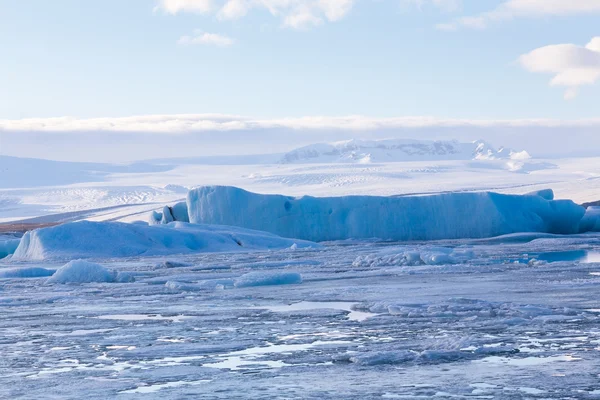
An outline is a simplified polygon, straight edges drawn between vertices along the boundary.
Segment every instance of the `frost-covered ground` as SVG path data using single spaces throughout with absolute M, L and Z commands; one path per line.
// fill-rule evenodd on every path
M 93 259 L 105 268 L 83 264 L 101 278 L 116 272 L 129 279 L 108 279 L 111 283 L 60 283 L 72 278 L 65 266 L 58 278 L 47 283 L 47 276 L 67 262 L 0 262 L 0 373 L 0 398 L 138 398 L 245 398 L 268 399 L 301 398 L 516 398 L 600 398 L 600 234 L 562 236 L 521 234 L 493 239 L 415 243 L 335 242 L 318 249 L 289 249 L 266 252 L 244 252 L 146 258 Z

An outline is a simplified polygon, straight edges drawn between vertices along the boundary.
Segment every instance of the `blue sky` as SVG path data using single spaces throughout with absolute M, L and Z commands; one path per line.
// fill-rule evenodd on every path
M 319 115 L 338 116 L 358 114 L 376 117 L 429 116 L 444 118 L 491 119 L 548 118 L 569 120 L 598 117 L 600 85 L 595 84 L 600 74 L 600 49 L 591 39 L 600 36 L 600 0 L 528 0 L 528 9 L 521 7 L 525 0 L 394 0 L 267 0 L 231 3 L 229 8 L 246 4 L 247 14 L 224 16 L 224 0 L 89 0 L 0 0 L 0 119 L 70 116 L 81 118 L 180 113 L 221 113 L 273 118 Z

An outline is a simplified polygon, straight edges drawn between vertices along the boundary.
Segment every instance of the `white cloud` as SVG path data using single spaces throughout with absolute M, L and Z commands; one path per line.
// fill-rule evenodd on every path
M 172 15 L 182 12 L 191 12 L 204 14 L 209 13 L 215 13 L 220 20 L 243 18 L 253 9 L 262 9 L 267 11 L 273 16 L 281 19 L 283 26 L 298 29 L 302 29 L 321 24 L 325 21 L 338 21 L 345 17 L 351 10 L 356 0 L 160 0 L 157 7 Z M 455 0 L 433 0 L 437 1 L 457 1 Z
M 221 19 L 237 19 L 245 16 L 248 12 L 251 6 L 250 2 L 247 0 L 228 0 L 222 7 L 218 13 L 218 17 Z
M 176 14 L 180 12 L 191 12 L 203 14 L 208 13 L 212 11 L 214 7 L 213 0 L 159 0 L 159 4 L 158 7 L 171 14 Z
M 354 0 L 319 0 L 317 4 L 329 21 L 337 21 L 343 18 L 351 9 L 353 5 Z
M 462 0 L 402 0 L 402 3 L 409 6 L 414 6 L 419 9 L 423 9 L 423 7 L 430 4 L 445 11 L 451 12 L 458 10 L 462 7 Z
M 234 43 L 234 39 L 219 34 L 202 32 L 196 32 L 194 36 L 182 36 L 178 41 L 179 44 L 184 45 L 212 45 L 222 47 L 230 46 Z
M 309 8 L 305 7 L 301 7 L 288 15 L 284 17 L 283 25 L 289 27 L 296 29 L 304 29 L 319 25 L 323 23 L 323 19 L 319 17 Z
M 483 29 L 490 23 L 498 21 L 522 17 L 564 16 L 570 15 L 596 13 L 600 13 L 600 0 L 507 0 L 494 9 L 474 16 L 468 16 L 459 18 L 452 22 L 438 25 L 437 28 L 444 30 L 455 30 L 460 27 L 464 27 L 476 29 Z
M 564 96 L 566 100 L 570 100 L 576 97 L 580 86 L 590 85 L 600 80 L 600 37 L 595 37 L 585 46 L 580 46 L 573 44 L 565 44 L 551 45 L 539 48 L 532 51 L 519 57 L 518 61 L 522 67 L 531 72 L 538 73 L 546 73 L 554 75 L 550 82 L 550 86 L 562 86 L 567 88 Z
M 390 139 L 397 138 L 470 141 L 480 139 L 511 148 L 526 149 L 536 157 L 577 156 L 598 157 L 600 118 L 584 120 L 492 120 L 442 119 L 430 117 L 373 118 L 361 116 L 264 119 L 230 115 L 209 114 L 179 115 L 152 115 L 117 118 L 45 118 L 10 120 L 0 120 L 1 156 L 30 157 L 73 161 L 102 162 L 126 162 L 156 158 L 213 156 L 217 155 L 256 154 L 287 152 L 294 148 L 314 143 L 355 139 Z

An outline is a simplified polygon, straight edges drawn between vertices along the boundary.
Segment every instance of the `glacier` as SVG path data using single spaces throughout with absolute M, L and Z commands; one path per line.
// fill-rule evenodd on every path
M 304 196 L 299 198 L 280 195 L 268 195 L 252 193 L 236 187 L 220 186 L 206 186 L 191 190 L 186 198 L 190 222 L 200 224 L 213 224 L 234 226 L 270 232 L 283 237 L 296 238 L 318 242 L 351 239 L 369 239 L 374 238 L 399 241 L 471 238 L 485 238 L 520 232 L 534 232 L 560 234 L 580 233 L 580 224 L 586 209 L 569 200 L 553 200 L 553 194 L 548 190 L 525 195 L 508 195 L 489 192 L 465 193 L 450 193 L 426 196 L 393 196 L 389 197 L 371 196 L 318 197 Z
M 176 222 L 154 226 L 114 222 L 101 222 L 81 221 L 56 226 L 38 229 L 25 233 L 12 257 L 12 261 L 25 260 L 66 259 L 83 258 L 151 256 L 205 252 L 223 252 L 291 248 L 319 247 L 317 244 L 299 240 L 285 239 L 270 233 L 250 230 L 242 228 L 213 225 L 205 225 Z

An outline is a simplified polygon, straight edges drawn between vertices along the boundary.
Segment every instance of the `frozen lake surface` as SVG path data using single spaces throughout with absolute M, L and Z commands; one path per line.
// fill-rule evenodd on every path
M 600 399 L 600 234 L 561 236 L 528 234 L 483 240 L 461 240 L 405 244 L 346 241 L 326 244 L 324 248 L 242 253 L 223 253 L 166 257 L 92 260 L 112 270 L 129 273 L 136 281 L 123 283 L 49 284 L 46 277 L 0 279 L 0 398 L 200 398 L 311 399 L 518 398 Z M 236 278 L 251 272 L 301 274 L 302 283 L 264 286 L 236 287 Z M 54 270 L 65 262 L 0 263 L 0 269 L 33 267 Z

